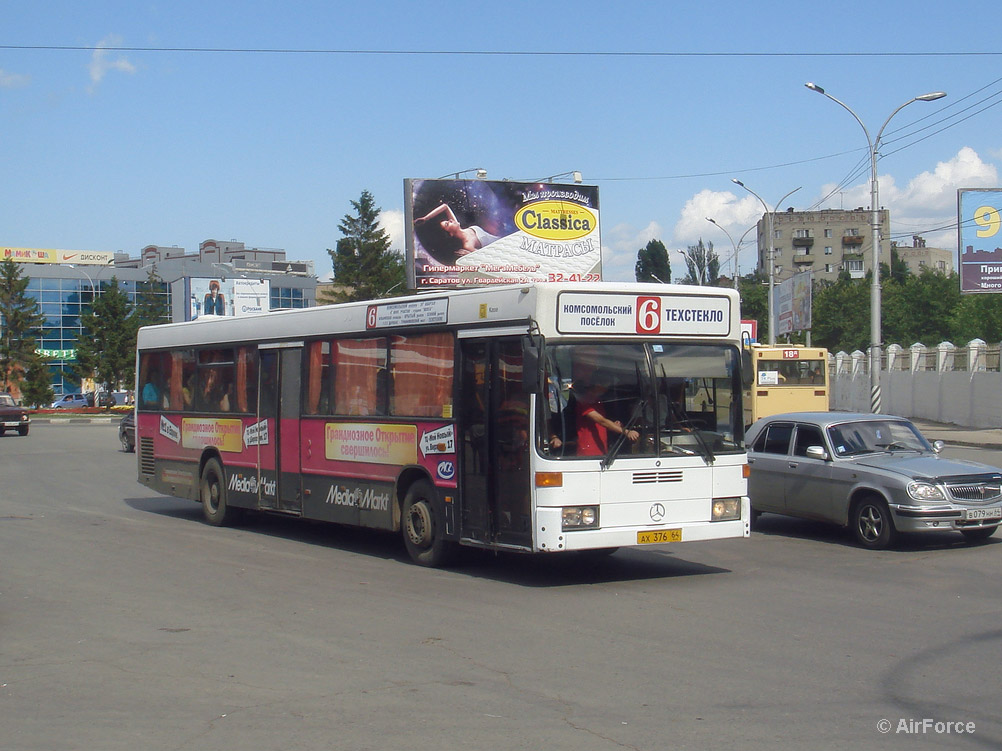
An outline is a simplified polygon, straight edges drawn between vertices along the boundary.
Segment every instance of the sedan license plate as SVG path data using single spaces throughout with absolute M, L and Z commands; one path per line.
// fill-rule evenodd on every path
M 637 544 L 658 544 L 682 541 L 682 529 L 662 529 L 660 530 L 641 531 L 637 533 Z
M 997 508 L 979 509 L 967 509 L 964 515 L 964 519 L 969 520 L 981 520 L 1002 519 L 1002 508 L 995 507 Z

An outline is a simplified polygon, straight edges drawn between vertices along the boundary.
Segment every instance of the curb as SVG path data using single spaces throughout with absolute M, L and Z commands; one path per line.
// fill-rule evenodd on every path
M 30 420 L 32 424 L 66 425 L 69 424 L 111 424 L 114 420 L 122 418 L 106 417 L 95 417 L 91 418 L 83 417 L 78 418 L 34 418 Z

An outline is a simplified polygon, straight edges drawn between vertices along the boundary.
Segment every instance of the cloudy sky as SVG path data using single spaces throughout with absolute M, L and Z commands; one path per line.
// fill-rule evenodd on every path
M 781 208 L 852 208 L 870 205 L 865 133 L 847 111 L 803 86 L 812 80 L 853 108 L 873 136 L 897 106 L 924 92 L 946 91 L 944 100 L 911 103 L 885 128 L 879 165 L 881 204 L 890 209 L 894 240 L 922 233 L 929 245 L 956 249 L 956 189 L 999 186 L 1002 154 L 1002 82 L 997 39 L 975 20 L 998 16 L 995 3 L 962 1 L 914 11 L 911 2 L 844 3 L 825 11 L 790 2 L 713 4 L 570 2 L 440 3 L 433 6 L 399 2 L 146 2 L 26 2 L 5 7 L 0 28 L 0 109 L 2 116 L 1 244 L 8 246 L 125 251 L 135 255 L 147 244 L 178 245 L 193 251 L 207 238 L 286 249 L 291 259 L 314 260 L 319 275 L 328 274 L 339 221 L 364 188 L 373 193 L 397 247 L 403 249 L 403 180 L 485 168 L 491 179 L 535 180 L 576 170 L 600 191 L 605 279 L 632 280 L 637 251 L 655 237 L 673 250 L 712 241 L 730 271 L 731 242 L 709 216 L 738 240 L 763 214 L 760 202 L 730 181 L 739 178 L 771 205 L 798 187 Z M 738 257 L 744 274 L 755 259 L 753 231 Z M 672 253 L 676 276 L 684 273 L 680 253 Z

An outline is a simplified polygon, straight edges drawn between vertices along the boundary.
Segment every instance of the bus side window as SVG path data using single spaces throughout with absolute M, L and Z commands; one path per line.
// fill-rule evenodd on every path
M 238 347 L 236 355 L 236 410 L 243 413 L 255 411 L 257 402 L 257 363 L 255 350 L 250 347 Z
M 336 341 L 336 358 L 334 378 L 335 414 L 358 416 L 371 416 L 386 414 L 386 388 L 379 385 L 380 371 L 386 371 L 387 355 L 387 342 L 385 338 L 345 339 Z
M 455 355 L 453 334 L 446 332 L 414 335 L 394 336 L 391 341 L 390 358 L 390 415 L 448 418 L 453 416 L 452 396 Z
M 331 341 L 315 341 L 308 344 L 306 350 L 306 375 L 305 380 L 307 387 L 304 391 L 304 414 L 321 415 L 331 414 L 330 406 L 331 380 L 332 375 L 331 358 Z

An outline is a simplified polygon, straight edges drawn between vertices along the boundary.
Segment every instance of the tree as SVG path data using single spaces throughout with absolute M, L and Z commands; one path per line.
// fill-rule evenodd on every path
M 960 296 L 960 302 L 952 317 L 956 334 L 956 345 L 965 344 L 973 339 L 978 338 L 989 343 L 996 343 L 1002 340 L 1002 294 L 967 294 Z M 929 344 L 933 342 L 922 342 Z
M 77 336 L 77 361 L 72 369 L 81 378 L 95 376 L 96 382 L 109 391 L 123 382 L 130 383 L 134 380 L 135 366 L 135 350 L 138 327 L 133 307 L 129 302 L 128 296 L 119 286 L 117 278 L 113 277 L 111 281 L 91 303 L 91 311 L 81 313 L 81 323 L 87 333 Z
M 638 259 L 635 266 L 636 282 L 656 282 L 669 283 L 671 279 L 671 267 L 667 249 L 660 240 L 652 239 L 645 247 L 638 252 Z
M 390 250 L 390 237 L 379 224 L 379 216 L 381 209 L 375 206 L 374 198 L 367 190 L 363 190 L 358 201 L 350 201 L 355 213 L 345 215 L 338 227 L 343 236 L 338 242 L 334 250 L 328 249 L 332 261 L 336 291 L 322 295 L 322 302 L 341 302 L 377 299 L 395 291 L 401 292 L 407 283 L 403 257 L 399 251 Z
M 137 283 L 137 289 L 138 293 L 134 313 L 136 329 L 144 326 L 170 322 L 170 315 L 163 295 L 158 293 L 165 288 L 165 284 L 157 273 L 155 265 L 151 265 L 146 282 Z
M 36 357 L 28 367 L 24 379 L 21 384 L 22 403 L 29 406 L 44 407 L 50 405 L 54 399 L 54 395 L 48 363 L 48 358 Z
M 869 279 L 852 279 L 847 271 L 842 271 L 836 281 L 822 280 L 815 283 L 812 293 L 812 344 L 826 348 L 833 352 L 843 349 L 850 352 L 855 350 L 866 351 L 869 345 L 870 301 L 870 288 Z
M 45 317 L 40 313 L 37 301 L 25 294 L 29 280 L 22 276 L 20 265 L 10 259 L 5 259 L 0 265 L 0 358 L 0 379 L 4 391 L 18 390 L 24 374 L 40 358 L 36 352 L 36 336 L 41 333 Z
M 758 320 L 757 337 L 760 342 L 768 341 L 768 296 L 766 275 L 761 270 L 756 270 L 751 274 L 741 278 L 739 282 L 739 290 L 741 309 L 740 314 L 742 320 Z
M 688 247 L 688 251 L 684 254 L 688 274 L 678 281 L 683 284 L 703 284 L 707 286 L 716 286 L 719 279 L 719 259 L 713 248 L 712 241 L 705 245 L 700 237 L 697 245 Z
M 906 347 L 915 342 L 922 342 L 932 346 L 943 341 L 954 341 L 958 333 L 956 313 L 961 301 L 959 278 L 955 273 L 948 276 L 930 269 L 924 269 L 920 275 L 909 274 L 900 281 L 892 277 L 882 287 L 882 331 L 883 347 L 890 343 L 897 343 Z

